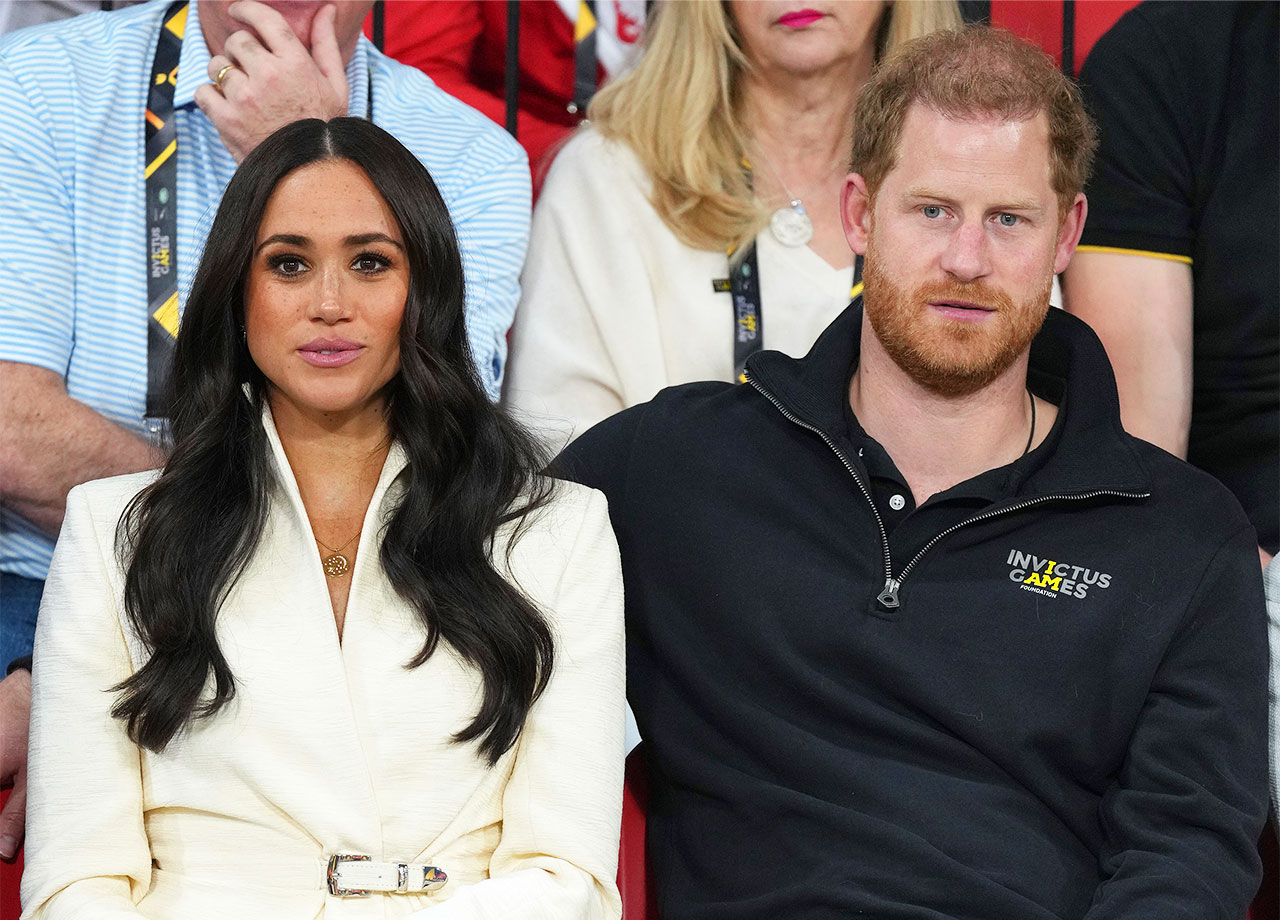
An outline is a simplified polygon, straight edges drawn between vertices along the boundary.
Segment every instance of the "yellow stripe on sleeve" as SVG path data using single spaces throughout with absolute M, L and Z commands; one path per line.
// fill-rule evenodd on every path
M 1182 255 L 1143 250 L 1093 245 L 1078 245 L 1077 252 L 1109 253 L 1113 254 L 1134 255 L 1172 261 L 1190 265 L 1194 263 L 1191 257 Z

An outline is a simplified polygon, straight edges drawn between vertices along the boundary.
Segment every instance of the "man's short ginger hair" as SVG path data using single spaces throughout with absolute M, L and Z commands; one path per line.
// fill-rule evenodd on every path
M 956 30 L 939 31 L 911 41 L 882 63 L 860 94 L 855 108 L 851 169 L 862 176 L 873 199 L 885 177 L 895 165 L 903 127 L 909 109 L 916 101 L 949 118 L 993 117 L 1020 122 L 1045 112 L 1048 122 L 1052 189 L 1057 193 L 1060 218 L 1066 214 L 1088 177 L 1097 143 L 1097 131 L 1083 105 L 1078 88 L 1042 50 L 1007 31 L 976 25 Z

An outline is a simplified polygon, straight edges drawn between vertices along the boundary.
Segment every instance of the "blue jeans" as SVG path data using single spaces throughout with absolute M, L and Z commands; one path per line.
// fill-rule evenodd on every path
M 10 661 L 31 653 L 38 610 L 45 582 L 0 571 L 0 676 Z

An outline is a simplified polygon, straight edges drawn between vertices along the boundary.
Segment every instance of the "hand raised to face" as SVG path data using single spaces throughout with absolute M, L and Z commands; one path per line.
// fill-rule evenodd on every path
M 212 84 L 197 88 L 194 99 L 216 127 L 223 142 L 237 163 L 276 129 L 294 121 L 311 117 L 327 119 L 347 114 L 348 90 L 343 56 L 335 28 L 337 8 L 329 3 L 319 8 L 310 19 L 306 43 L 280 12 L 256 0 L 241 0 L 225 8 L 229 19 L 248 27 L 231 32 L 222 44 L 222 53 L 213 55 L 207 71 Z

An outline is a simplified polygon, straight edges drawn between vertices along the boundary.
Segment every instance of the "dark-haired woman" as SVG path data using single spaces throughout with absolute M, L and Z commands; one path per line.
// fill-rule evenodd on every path
M 470 363 L 465 339 L 461 264 L 445 206 L 424 168 L 388 134 L 358 119 L 297 122 L 268 139 L 247 158 L 227 188 L 188 302 L 172 371 L 173 454 L 162 473 L 99 481 L 72 491 L 42 610 L 35 654 L 27 859 L 22 895 L 29 917 L 281 918 L 419 916 L 430 918 L 610 918 L 620 913 L 614 881 L 621 788 L 623 680 L 619 568 L 603 500 L 596 492 L 542 480 L 537 449 L 487 399 Z M 366 891 L 376 902 L 345 900 Z

